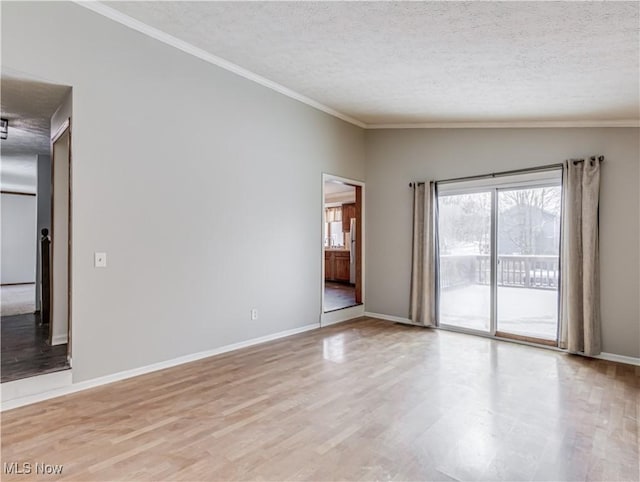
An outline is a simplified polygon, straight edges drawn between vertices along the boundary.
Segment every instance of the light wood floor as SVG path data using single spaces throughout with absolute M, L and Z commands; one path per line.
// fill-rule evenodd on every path
M 2 413 L 2 462 L 40 462 L 64 465 L 63 477 L 70 480 L 426 480 L 639 480 L 638 428 L 640 373 L 635 367 L 466 335 L 364 319 L 299 335 Z M 3 480 L 28 480 L 26 476 L 2 476 Z

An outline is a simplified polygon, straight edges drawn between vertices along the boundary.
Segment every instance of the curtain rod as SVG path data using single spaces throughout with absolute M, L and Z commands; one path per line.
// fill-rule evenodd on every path
M 441 180 L 436 180 L 437 183 L 449 183 L 470 180 L 486 179 L 524 173 L 559 169 L 563 167 L 563 163 L 556 163 L 556 164 L 552 164 L 529 168 L 497 172 L 498 173 L 492 173 L 481 175 L 468 176 Z M 584 162 L 585 159 L 572 159 L 571 161 L 575 164 L 580 162 Z M 414 184 L 424 184 L 424 181 L 414 183 L 410 182 L 408 187 L 413 187 Z M 604 161 L 604 157 L 599 155 L 598 160 L 602 162 Z M 588 158 L 592 161 L 595 161 L 596 157 L 594 156 Z

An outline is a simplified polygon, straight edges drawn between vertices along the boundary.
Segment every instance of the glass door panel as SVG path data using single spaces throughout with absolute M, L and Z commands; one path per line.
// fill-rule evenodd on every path
M 559 248 L 560 238 L 561 186 L 554 186 L 498 190 L 497 197 L 497 305 L 496 309 L 497 323 L 497 335 L 526 339 L 555 341 L 557 337 L 558 315 Z
M 486 332 L 491 331 L 491 292 L 492 192 L 475 192 L 473 193 L 453 194 L 443 193 L 438 195 L 438 203 L 439 293 L 439 321 L 441 325 Z

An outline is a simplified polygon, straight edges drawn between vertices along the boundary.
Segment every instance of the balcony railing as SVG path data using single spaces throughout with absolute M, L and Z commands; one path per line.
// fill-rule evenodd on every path
M 497 282 L 499 286 L 519 287 L 541 289 L 557 289 L 559 278 L 559 257 L 550 255 L 539 256 L 535 255 L 499 255 L 498 259 L 497 272 Z M 440 255 L 440 288 L 451 288 L 479 284 L 490 285 L 491 267 L 491 257 L 487 255 Z

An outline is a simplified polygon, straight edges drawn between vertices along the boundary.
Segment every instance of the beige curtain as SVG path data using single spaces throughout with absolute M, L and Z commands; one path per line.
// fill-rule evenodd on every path
M 340 207 L 327 207 L 329 208 L 325 208 L 325 216 L 326 222 L 335 222 L 342 221 L 342 208 Z
M 560 322 L 559 345 L 573 353 L 581 352 L 587 355 L 598 355 L 601 351 L 601 336 L 600 315 L 598 210 L 599 204 L 600 167 L 603 157 L 580 160 L 570 160 L 565 162 L 563 172 L 563 218 L 561 252 L 562 265 L 560 295 Z
M 413 183 L 413 237 L 410 310 L 410 318 L 414 323 L 425 326 L 436 326 L 436 302 L 435 269 L 436 265 L 435 250 L 435 183 Z

